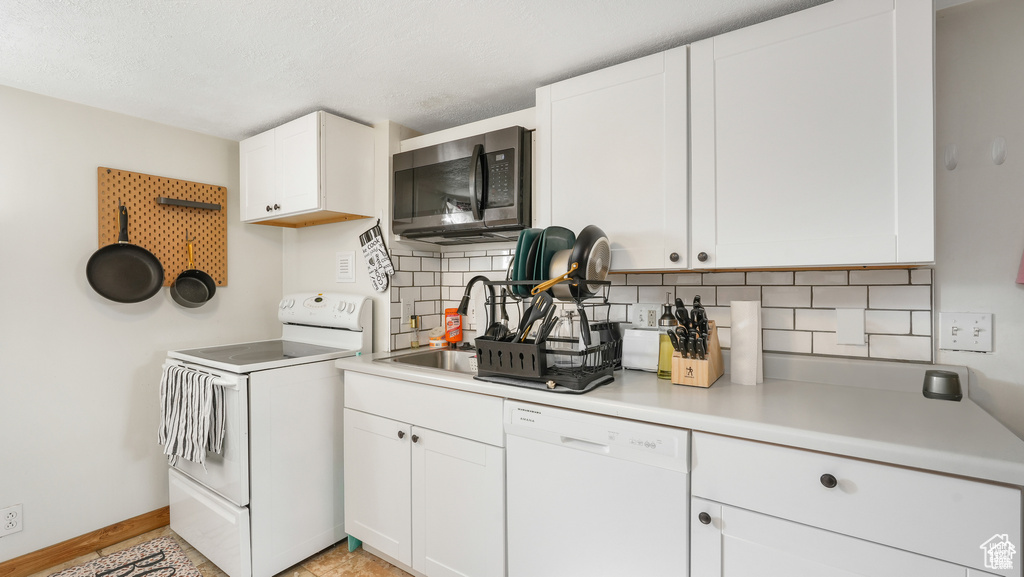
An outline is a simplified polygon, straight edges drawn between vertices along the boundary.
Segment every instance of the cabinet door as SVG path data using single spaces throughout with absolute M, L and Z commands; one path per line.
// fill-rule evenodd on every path
M 413 537 L 413 568 L 431 577 L 502 577 L 505 573 L 504 451 L 500 448 L 427 429 L 413 427 L 412 461 Z
M 903 577 L 909 575 L 926 575 L 930 577 L 966 577 L 966 568 L 919 555 L 769 516 L 700 499 L 693 498 L 691 510 L 691 574 L 706 577 L 791 577 L 795 575 L 813 575 L 817 577 Z M 699 518 L 702 513 L 706 514 L 707 525 Z
M 686 267 L 687 217 L 687 47 L 681 47 L 537 89 L 538 147 L 538 221 L 566 227 L 577 233 L 588 224 L 598 225 L 608 236 L 612 247 L 612 270 L 682 269 Z M 549 206 L 550 214 L 546 217 L 541 213 Z
M 412 566 L 411 528 L 410 463 L 411 425 L 348 409 L 344 409 L 345 448 L 344 453 L 345 517 L 346 532 L 399 561 Z
M 933 199 L 933 12 L 931 0 L 838 0 L 691 45 L 692 160 L 692 259 L 703 251 L 709 257 L 692 265 L 711 268 L 929 262 L 934 260 Z
M 320 180 L 320 151 L 319 142 L 321 113 L 315 112 L 275 128 L 275 140 L 278 186 L 278 198 L 281 208 L 277 216 L 318 209 L 321 199 Z
M 241 218 L 244 223 L 273 215 L 273 206 L 276 193 L 276 165 L 274 131 L 271 130 L 239 142 Z

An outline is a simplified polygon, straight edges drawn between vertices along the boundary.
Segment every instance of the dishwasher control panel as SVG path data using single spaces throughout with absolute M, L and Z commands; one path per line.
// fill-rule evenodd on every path
M 524 437 L 587 451 L 646 462 L 677 470 L 688 471 L 689 430 L 675 428 L 516 401 L 505 401 L 505 431 L 507 435 Z

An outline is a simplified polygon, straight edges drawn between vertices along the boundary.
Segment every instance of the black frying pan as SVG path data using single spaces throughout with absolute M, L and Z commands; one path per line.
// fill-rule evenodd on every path
M 170 289 L 171 296 L 176 303 L 187 308 L 196 308 L 202 306 L 214 296 L 216 289 L 216 283 L 208 273 L 195 268 L 194 263 L 193 243 L 187 240 L 188 262 L 189 269 L 182 271 L 175 280 Z
M 133 303 L 147 300 L 157 293 L 164 281 L 164 270 L 157 257 L 145 248 L 128 243 L 128 214 L 125 206 L 119 205 L 119 231 L 118 242 L 99 249 L 89 259 L 86 270 L 88 283 L 97 293 L 110 300 L 122 303 Z
M 609 273 L 611 256 L 609 240 L 603 231 L 595 225 L 588 225 L 577 235 L 570 261 L 580 264 L 573 277 L 579 282 L 570 286 L 570 291 L 575 298 L 590 298 L 596 295 L 601 289 L 601 285 L 592 285 L 586 281 L 604 281 Z

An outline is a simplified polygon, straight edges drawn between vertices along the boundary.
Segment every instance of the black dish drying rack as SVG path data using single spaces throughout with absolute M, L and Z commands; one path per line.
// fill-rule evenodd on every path
M 474 342 L 477 353 L 477 374 L 482 377 L 491 376 L 508 378 L 559 385 L 575 391 L 582 390 L 599 378 L 612 374 L 614 370 L 621 368 L 622 350 L 622 337 L 617 324 L 606 320 L 590 323 L 591 334 L 599 335 L 601 343 L 583 348 L 577 338 L 549 337 L 542 343 L 499 340 L 486 336 L 477 337 Z M 515 284 L 537 284 L 529 281 L 490 281 L 484 284 L 507 286 Z M 594 303 L 575 302 L 576 306 L 596 307 L 609 306 L 606 290 L 604 302 Z M 611 284 L 600 280 L 600 284 Z

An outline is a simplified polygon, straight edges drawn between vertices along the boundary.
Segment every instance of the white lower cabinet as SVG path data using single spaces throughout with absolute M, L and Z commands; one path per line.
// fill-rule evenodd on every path
M 399 561 L 412 566 L 411 513 L 411 427 L 407 424 L 351 410 L 344 409 L 345 444 L 346 532 Z
M 345 445 L 346 531 L 365 544 L 430 577 L 502 577 L 505 573 L 505 548 L 504 455 L 500 399 L 361 374 L 346 373 Z
M 985 549 L 996 538 L 1021 543 L 1021 489 L 845 457 L 703 433 L 694 433 L 692 450 L 691 563 L 694 575 L 766 576 L 781 575 L 998 575 L 1020 577 L 1020 562 L 1007 569 L 991 568 Z
M 413 567 L 429 576 L 455 577 L 460 576 L 501 576 L 505 573 L 504 449 L 435 431 L 413 427 L 412 464 L 412 511 Z
M 691 575 L 705 577 L 785 577 L 804 576 L 827 577 L 896 577 L 917 576 L 940 577 L 964 577 L 969 574 L 964 567 L 913 553 L 782 519 L 694 497 L 691 504 Z

